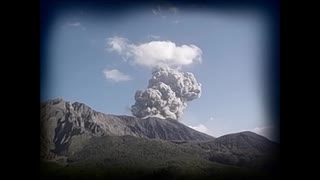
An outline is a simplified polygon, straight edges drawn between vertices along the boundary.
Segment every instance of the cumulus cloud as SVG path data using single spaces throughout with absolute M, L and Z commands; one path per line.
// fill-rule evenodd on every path
M 208 134 L 208 128 L 202 124 L 200 124 L 196 126 L 188 126 L 191 128 L 197 131 L 202 132 Z
M 186 45 L 177 45 L 171 41 L 152 41 L 144 43 L 138 44 L 130 44 L 127 39 L 121 37 L 115 36 L 117 37 L 108 38 L 108 43 L 107 41 L 109 51 L 115 51 L 119 53 L 123 57 L 127 60 L 131 60 L 135 64 L 141 65 L 143 66 L 154 67 L 158 65 L 165 64 L 170 66 L 174 66 L 189 65 L 195 62 L 201 63 L 202 59 L 202 50 L 194 44 Z
M 129 43 L 129 41 L 125 38 L 116 36 L 107 39 L 108 51 L 117 53 L 123 57 L 127 61 L 139 65 L 152 68 L 152 75 L 146 90 L 137 90 L 134 97 L 135 99 L 135 104 L 131 106 L 131 111 L 133 115 L 139 118 L 157 117 L 164 118 L 170 118 L 178 121 L 187 106 L 187 102 L 191 101 L 200 97 L 201 93 L 201 84 L 197 82 L 197 81 L 193 73 L 187 72 L 181 72 L 181 66 L 185 65 L 189 65 L 195 62 L 201 62 L 201 58 L 202 52 L 200 48 L 193 44 L 187 45 L 177 45 L 171 41 L 154 41 L 138 44 Z
M 201 94 L 201 84 L 197 82 L 193 74 L 189 72 L 181 72 L 176 69 L 173 69 L 166 65 L 161 65 L 154 68 L 152 73 L 152 77 L 149 81 L 148 89 L 144 90 L 137 90 L 135 94 L 135 104 L 131 106 L 131 111 L 133 115 L 139 118 L 156 117 L 166 118 L 170 118 L 175 120 L 179 120 L 182 115 L 184 110 L 187 106 L 187 102 L 199 98 Z
M 106 78 L 113 81 L 117 82 L 124 81 L 132 80 L 132 78 L 128 75 L 125 74 L 121 72 L 117 69 L 110 69 L 112 70 L 105 69 L 103 72 Z

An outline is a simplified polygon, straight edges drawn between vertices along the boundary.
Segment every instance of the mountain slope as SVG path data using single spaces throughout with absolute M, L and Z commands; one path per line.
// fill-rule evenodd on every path
M 234 166 L 229 163 L 218 162 L 210 158 L 214 155 L 218 153 L 219 155 L 230 156 L 230 151 L 215 152 L 215 148 L 220 148 L 215 146 L 209 147 L 206 146 L 214 145 L 214 141 L 200 141 L 196 142 L 192 141 L 192 145 L 188 142 L 176 144 L 176 143 L 159 139 L 140 138 L 131 136 L 103 136 L 99 137 L 93 137 L 88 141 L 82 143 L 82 148 L 75 148 L 71 144 L 68 155 L 68 165 L 60 168 L 50 174 L 60 177 L 74 177 L 76 178 L 86 176 L 90 179 L 97 176 L 110 178 L 110 176 L 116 179 L 123 177 L 127 179 L 146 177 L 146 179 L 153 179 L 160 176 L 164 179 L 202 179 L 204 178 L 213 179 L 244 178 L 261 179 L 261 177 L 269 177 L 268 169 L 250 168 L 246 166 Z M 256 159 L 251 159 L 249 163 L 255 163 Z
M 47 166 L 48 162 L 53 164 L 52 170 L 47 171 L 49 175 L 67 177 L 81 176 L 87 173 L 90 180 L 93 175 L 110 176 L 128 175 L 130 180 L 131 175 L 136 176 L 139 180 L 141 172 L 147 176 L 155 174 L 175 176 L 179 174 L 179 179 L 189 177 L 212 177 L 225 179 L 229 174 L 240 175 L 245 178 L 262 179 L 258 176 L 262 174 L 279 171 L 279 162 L 278 157 L 279 145 L 264 137 L 251 132 L 243 132 L 231 134 L 215 138 L 192 129 L 175 120 L 154 118 L 140 119 L 135 117 L 110 115 L 97 112 L 82 103 L 74 103 L 66 102 L 61 99 L 54 99 L 41 104 L 40 124 L 41 158 Z
M 42 157 L 50 156 L 51 154 L 66 155 L 66 154 L 71 143 L 72 138 L 88 139 L 95 136 L 117 136 L 130 135 L 136 137 L 144 137 L 154 139 L 182 141 L 191 140 L 211 140 L 215 138 L 206 134 L 196 131 L 181 123 L 175 120 L 169 119 L 163 119 L 152 117 L 145 119 L 141 119 L 130 116 L 121 116 L 99 113 L 82 103 L 75 102 L 75 103 L 66 102 L 62 99 L 54 99 L 41 104 L 40 124 L 41 132 Z
M 239 144 L 235 143 L 229 143 L 230 141 L 229 137 L 227 136 L 208 141 L 190 141 L 180 144 L 174 142 L 157 139 L 139 138 L 131 136 L 105 136 L 93 138 L 83 144 L 82 148 L 75 148 L 71 144 L 68 156 L 70 162 L 91 162 L 86 164 L 87 167 L 90 164 L 95 164 L 105 158 L 109 159 L 107 164 L 117 164 L 123 166 L 133 161 L 136 167 L 138 165 L 136 164 L 147 165 L 153 164 L 153 167 L 158 167 L 169 162 L 173 162 L 178 159 L 184 162 L 185 166 L 190 161 L 194 164 L 202 162 L 207 164 L 211 162 L 228 165 L 236 166 L 240 167 L 257 168 L 263 167 L 268 164 L 274 163 L 276 153 L 278 145 L 268 140 L 264 142 L 252 142 L 245 140 Z M 242 133 L 231 134 L 232 138 L 242 138 L 246 139 L 250 137 L 247 132 L 240 132 Z M 251 136 L 257 137 L 260 135 L 252 134 Z M 126 163 L 121 164 L 124 160 Z M 258 146 L 262 144 L 264 146 Z
M 197 149 L 201 149 L 206 154 L 206 158 L 213 162 L 217 162 L 230 165 L 247 167 L 254 168 L 263 168 L 267 166 L 271 166 L 275 164 L 278 160 L 279 145 L 273 142 L 262 136 L 248 131 L 225 135 L 217 138 L 213 140 L 205 141 L 195 141 L 187 142 L 180 145 L 187 147 L 192 147 Z

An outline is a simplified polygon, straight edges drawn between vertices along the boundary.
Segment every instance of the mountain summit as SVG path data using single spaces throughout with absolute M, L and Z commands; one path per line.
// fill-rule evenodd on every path
M 46 154 L 51 151 L 59 155 L 64 155 L 70 144 L 72 137 L 84 135 L 89 137 L 94 136 L 119 136 L 128 135 L 141 138 L 146 138 L 176 141 L 199 140 L 212 140 L 215 138 L 197 131 L 173 119 L 162 119 L 155 117 L 150 117 L 145 119 L 141 119 L 130 116 L 120 116 L 100 113 L 94 110 L 82 103 L 77 102 L 73 103 L 67 102 L 60 98 L 56 99 L 50 100 L 41 105 L 41 119 L 40 117 L 42 133 L 41 136 L 43 144 L 45 151 L 42 153 Z

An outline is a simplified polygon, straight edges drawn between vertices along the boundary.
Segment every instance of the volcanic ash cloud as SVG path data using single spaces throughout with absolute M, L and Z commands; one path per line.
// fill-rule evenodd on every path
M 135 104 L 131 106 L 131 111 L 134 116 L 141 118 L 153 117 L 168 118 L 178 120 L 182 115 L 184 110 L 187 106 L 187 102 L 199 98 L 201 95 L 201 84 L 197 82 L 193 74 L 189 72 L 180 72 L 179 70 L 170 68 L 168 65 L 159 65 L 154 67 L 152 73 L 152 77 L 149 81 L 148 89 L 144 90 L 137 90 L 135 94 Z

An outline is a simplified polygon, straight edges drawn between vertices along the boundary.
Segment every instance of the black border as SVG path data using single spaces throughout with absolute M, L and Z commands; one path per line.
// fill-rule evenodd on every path
M 93 8 L 98 12 L 103 11 L 110 12 L 111 15 L 122 15 L 128 13 L 133 9 L 137 7 L 150 6 L 160 4 L 169 4 L 177 6 L 182 6 L 191 8 L 195 5 L 199 6 L 207 10 L 213 8 L 250 8 L 257 9 L 266 13 L 271 23 L 271 39 L 269 46 L 272 51 L 269 58 L 268 70 L 272 76 L 267 80 L 268 84 L 267 87 L 271 87 L 268 91 L 268 95 L 265 97 L 274 97 L 270 99 L 267 99 L 270 109 L 268 109 L 274 122 L 273 124 L 279 124 L 280 120 L 280 46 L 280 6 L 279 1 L 273 0 L 248 0 L 238 1 L 234 0 L 226 1 L 221 0 L 209 1 L 202 0 L 198 1 L 193 0 L 187 1 L 141 1 L 143 0 L 135 1 L 126 1 L 122 0 L 114 1 L 93 0 L 95 1 L 81 0 L 55 1 L 48 0 L 46 1 L 42 0 L 40 4 L 40 52 L 41 58 L 45 53 L 43 50 L 46 39 L 46 37 L 52 21 L 58 12 L 66 8 L 80 7 Z M 40 78 L 40 82 L 42 82 L 44 78 L 45 66 L 44 67 L 41 59 L 40 61 L 41 70 Z M 280 138 L 280 144 L 282 144 L 282 138 Z M 279 129 L 281 127 L 275 127 Z
M 4 14 L 4 31 L 3 36 L 6 40 L 4 43 L 6 56 L 3 60 L 3 69 L 2 74 L 4 86 L 3 96 L 5 109 L 3 115 L 3 148 L 6 152 L 2 155 L 7 157 L 5 167 L 4 174 L 28 176 L 38 176 L 39 140 L 39 120 L 38 122 L 39 114 L 40 92 L 39 85 L 41 76 L 40 71 L 40 57 L 43 32 L 48 21 L 52 16 L 51 12 L 60 5 L 66 2 L 61 0 L 41 0 L 32 2 L 20 1 L 12 1 L 12 5 L 3 4 Z M 309 149 L 297 148 L 289 148 L 288 144 L 295 145 L 299 142 L 307 145 L 312 142 L 299 136 L 310 129 L 310 124 L 304 126 L 303 123 L 309 123 L 311 119 L 316 119 L 307 113 L 314 110 L 309 106 L 314 104 L 307 104 L 308 107 L 300 107 L 306 102 L 299 104 L 299 108 L 295 106 L 301 98 L 294 98 L 289 96 L 299 92 L 306 95 L 310 92 L 303 91 L 301 87 L 297 86 L 297 81 L 301 82 L 302 80 L 292 80 L 292 75 L 296 73 L 296 69 L 306 68 L 305 66 L 301 67 L 301 61 L 311 62 L 303 55 L 309 51 L 308 47 L 301 47 L 301 45 L 306 45 L 307 42 L 301 43 L 302 39 L 301 37 L 294 39 L 292 35 L 306 34 L 310 31 L 304 30 L 304 23 L 300 23 L 301 18 L 303 20 L 311 17 L 302 17 L 298 20 L 294 19 L 290 19 L 296 13 L 296 9 L 299 9 L 299 16 L 310 10 L 304 7 L 300 7 L 301 3 L 297 4 L 286 4 L 282 1 L 270 0 L 250 0 L 238 1 L 234 0 L 226 1 L 221 0 L 217 1 L 195 1 L 170 1 L 170 2 L 186 4 L 198 3 L 202 3 L 209 7 L 219 5 L 223 6 L 234 3 L 242 6 L 248 4 L 259 4 L 268 6 L 275 19 L 281 20 L 281 28 L 277 26 L 281 31 L 281 38 L 279 33 L 275 39 L 281 39 L 281 60 L 280 62 L 280 46 L 275 54 L 274 63 L 281 62 L 279 68 L 278 72 L 281 78 L 281 90 L 280 85 L 272 90 L 276 95 L 279 89 L 282 92 L 271 103 L 278 107 L 275 113 L 279 116 L 281 107 L 281 171 L 287 175 L 301 171 L 303 165 L 299 160 L 309 153 Z M 120 4 L 119 6 L 128 6 L 131 1 L 104 1 L 100 0 L 94 2 L 102 3 L 111 2 Z M 75 3 L 79 2 L 88 3 L 88 1 L 82 0 L 69 0 L 68 3 Z M 151 3 L 148 1 L 135 1 L 136 4 Z M 305 112 L 305 116 L 299 115 L 299 111 Z M 279 76 L 275 75 L 275 79 L 280 82 Z M 310 68 L 311 72 L 318 72 L 314 69 Z M 286 14 L 291 10 L 291 15 Z M 296 118 L 301 120 L 295 122 Z M 313 84 L 318 81 L 314 80 Z M 299 48 L 295 46 L 299 44 Z M 280 45 L 275 43 L 276 46 Z

